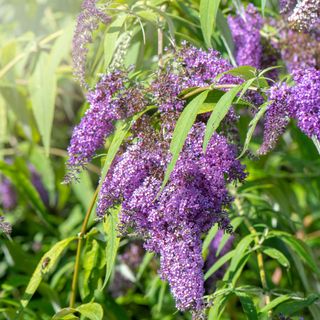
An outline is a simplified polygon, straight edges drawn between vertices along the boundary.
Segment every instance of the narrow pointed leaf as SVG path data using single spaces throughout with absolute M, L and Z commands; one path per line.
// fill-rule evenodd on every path
M 209 91 L 210 90 L 206 90 L 194 98 L 185 108 L 181 114 L 176 124 L 174 131 L 172 140 L 170 145 L 170 149 L 172 156 L 172 158 L 166 170 L 163 182 L 161 188 L 160 193 L 168 181 L 176 163 L 178 159 L 180 153 L 184 145 L 185 141 L 192 126 L 193 125 L 200 108 L 204 102 L 208 95 Z
M 200 3 L 200 22 L 202 31 L 207 47 L 210 48 L 212 47 L 211 40 L 211 38 L 215 23 L 217 11 L 219 7 L 220 1 L 221 0 L 201 0 Z
M 115 209 L 108 215 L 107 215 L 103 224 L 103 228 L 107 239 L 106 252 L 106 274 L 105 278 L 104 283 L 101 290 L 104 288 L 108 281 L 111 275 L 113 267 L 115 262 L 118 249 L 120 241 L 120 236 L 119 238 L 117 232 L 118 218 L 118 214 L 120 210 L 120 208 L 116 209 Z
M 222 96 L 218 102 L 213 110 L 207 123 L 203 145 L 204 153 L 213 134 L 219 126 L 221 122 L 224 118 L 228 112 L 231 106 L 234 99 L 238 93 L 242 88 L 243 85 L 239 85 L 231 89 Z
M 63 252 L 66 248 L 72 241 L 76 239 L 76 237 L 70 237 L 61 241 L 60 241 L 53 246 L 41 259 L 36 268 L 28 284 L 24 294 L 20 302 L 21 304 L 21 308 L 18 313 L 18 315 L 21 315 L 23 311 L 27 306 L 30 300 L 38 288 L 44 276 L 52 271 L 56 265 Z
M 248 149 L 252 136 L 259 121 L 263 116 L 265 113 L 270 102 L 267 102 L 263 104 L 258 112 L 250 122 L 249 125 L 249 129 L 248 129 L 245 141 L 242 152 L 240 154 L 238 157 L 238 159 L 242 157 Z
M 127 16 L 123 14 L 124 15 L 118 15 L 116 19 L 110 24 L 106 32 L 104 42 L 104 66 L 106 69 L 109 65 L 111 61 L 117 45 L 117 40 L 119 37 L 123 25 L 125 21 Z

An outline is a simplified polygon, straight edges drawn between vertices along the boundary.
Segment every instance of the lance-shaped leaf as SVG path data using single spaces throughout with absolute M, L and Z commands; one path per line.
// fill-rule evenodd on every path
M 210 90 L 206 90 L 194 98 L 185 108 L 181 114 L 176 124 L 170 146 L 170 150 L 172 155 L 172 158 L 170 162 L 167 167 L 164 178 L 161 188 L 160 193 L 168 181 L 176 163 L 178 159 L 180 153 L 184 145 L 186 139 L 191 128 L 194 123 L 200 108 L 204 102 L 208 95 L 209 91 Z
M 267 102 L 263 104 L 258 112 L 250 122 L 249 125 L 249 129 L 248 129 L 245 141 L 244 146 L 242 151 L 238 157 L 238 159 L 242 157 L 248 149 L 252 136 L 259 121 L 263 116 L 265 113 L 270 102 Z
M 200 3 L 200 22 L 202 31 L 207 47 L 210 48 L 212 47 L 211 40 L 211 38 L 215 23 L 217 11 L 219 7 L 220 1 L 221 0 L 201 0 Z
M 221 122 L 227 114 L 231 106 L 234 99 L 243 86 L 243 84 L 234 87 L 224 94 L 220 99 L 213 110 L 207 123 L 204 139 L 203 144 L 204 153 L 205 152 L 211 138 L 213 134 L 219 126 Z
M 104 283 L 101 290 L 104 288 L 108 281 L 112 272 L 113 267 L 115 263 L 117 253 L 120 241 L 120 237 L 118 237 L 117 227 L 118 225 L 118 214 L 120 210 L 120 208 L 112 210 L 109 215 L 107 215 L 103 224 L 103 228 L 107 239 L 106 252 L 106 274 L 105 278 Z
M 18 316 L 21 317 L 23 311 L 27 306 L 30 300 L 38 288 L 44 276 L 52 271 L 56 265 L 63 252 L 66 248 L 72 241 L 76 239 L 76 237 L 70 237 L 57 243 L 42 257 L 35 270 L 28 284 L 24 294 L 20 302 L 22 306 L 18 312 Z
M 111 62 L 112 58 L 117 46 L 117 41 L 119 37 L 123 25 L 127 17 L 127 15 L 121 14 L 117 16 L 117 17 L 109 26 L 106 32 L 104 40 L 104 67 L 107 68 Z

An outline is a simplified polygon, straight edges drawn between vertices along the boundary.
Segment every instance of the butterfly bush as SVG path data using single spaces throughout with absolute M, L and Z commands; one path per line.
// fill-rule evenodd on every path
M 254 5 L 249 4 L 246 9 L 243 15 L 231 16 L 228 17 L 228 21 L 235 44 L 235 55 L 236 61 L 238 65 L 250 65 L 256 68 L 260 68 L 262 53 L 260 30 L 263 24 L 263 20 L 261 16 L 258 12 Z
M 197 123 L 193 127 L 186 141 L 185 146 L 178 160 L 169 182 L 157 199 L 156 197 L 162 182 L 164 171 L 169 160 L 167 142 L 161 142 L 161 137 L 156 135 L 151 139 L 149 131 L 145 138 L 145 142 L 142 138 L 130 147 L 119 159 L 113 170 L 109 173 L 101 190 L 98 211 L 98 215 L 104 215 L 108 209 L 122 201 L 120 218 L 122 231 L 132 228 L 146 239 L 145 245 L 147 249 L 160 254 L 160 274 L 162 278 L 168 280 L 177 303 L 177 307 L 182 310 L 190 309 L 199 310 L 202 306 L 202 297 L 204 293 L 203 266 L 201 251 L 201 234 L 205 232 L 215 223 L 219 223 L 221 228 L 230 231 L 230 226 L 227 214 L 224 209 L 231 201 L 226 188 L 226 181 L 243 180 L 245 176 L 242 165 L 237 161 L 234 147 L 228 144 L 225 138 L 217 134 L 211 139 L 206 154 L 203 154 L 202 146 L 205 124 Z
M 154 74 L 153 80 L 143 86 L 131 79 L 127 71 L 115 70 L 104 75 L 93 90 L 89 91 L 87 98 L 90 106 L 78 126 L 74 129 L 68 151 L 69 155 L 67 180 L 78 174 L 103 146 L 107 137 L 114 131 L 114 122 L 127 118 L 153 104 L 158 110 L 149 111 L 135 121 L 123 147 L 118 152 L 101 186 L 97 207 L 97 215 L 101 220 L 112 209 L 119 207 L 119 233 L 124 236 L 133 233 L 144 240 L 144 248 L 160 256 L 160 277 L 168 281 L 178 309 L 199 312 L 204 308 L 203 297 L 205 290 L 203 271 L 216 260 L 217 243 L 221 241 L 222 233 L 232 231 L 227 211 L 232 201 L 227 184 L 241 182 L 246 178 L 245 168 L 237 158 L 238 147 L 229 141 L 228 128 L 233 128 L 238 118 L 234 108 L 230 109 L 219 132 L 213 134 L 204 153 L 202 147 L 208 114 L 199 115 L 191 128 L 175 166 L 166 185 L 161 188 L 168 165 L 171 160 L 170 145 L 176 123 L 186 104 L 182 93 L 184 89 L 217 85 L 223 90 L 244 83 L 240 78 L 223 73 L 232 69 L 232 65 L 213 49 L 206 51 L 183 43 L 168 59 L 163 69 Z M 319 137 L 319 70 L 309 69 L 304 72 L 293 71 L 294 86 L 276 82 L 266 93 L 270 103 L 266 112 L 263 143 L 258 153 L 265 154 L 273 148 L 291 119 L 295 119 L 300 129 L 310 137 Z M 253 5 L 249 4 L 243 16 L 228 17 L 236 48 L 236 60 L 239 65 L 251 65 L 257 68 L 276 63 L 278 58 L 272 50 L 264 50 L 268 44 L 262 42 L 260 33 L 264 20 Z M 205 265 L 202 256 L 202 237 L 216 222 L 221 230 L 210 247 L 210 256 Z M 258 106 L 264 101 L 259 92 L 256 96 L 245 95 L 243 99 L 256 100 Z M 225 249 L 229 250 L 232 238 Z
M 217 133 L 211 138 L 205 155 L 201 149 L 206 125 L 200 120 L 192 127 L 169 181 L 161 193 L 159 192 L 166 168 L 171 158 L 169 147 L 175 122 L 184 105 L 184 100 L 178 97 L 182 89 L 191 86 L 205 86 L 211 84 L 219 73 L 232 69 L 231 65 L 212 50 L 206 51 L 183 45 L 181 51 L 177 52 L 174 61 L 149 85 L 153 100 L 159 108 L 162 130 L 154 130 L 150 116 L 146 115 L 140 120 L 142 124 L 136 124 L 141 129 L 136 131 L 136 136 L 123 153 L 118 156 L 101 187 L 97 210 L 98 216 L 103 217 L 109 209 L 121 204 L 120 229 L 123 235 L 132 230 L 145 239 L 145 248 L 160 255 L 160 274 L 163 279 L 168 280 L 178 308 L 182 310 L 199 310 L 203 307 L 202 298 L 204 293 L 203 262 L 201 252 L 201 235 L 210 229 L 213 224 L 218 223 L 222 229 L 230 232 L 231 228 L 226 210 L 232 199 L 227 192 L 226 183 L 245 179 L 244 168 L 236 158 L 236 147 L 228 144 L 227 139 Z M 217 83 L 239 83 L 239 79 L 226 74 Z
M 320 139 L 320 98 L 319 94 L 320 90 L 320 71 L 314 68 L 303 70 L 295 70 L 293 77 L 295 83 L 292 87 L 288 87 L 285 83 L 279 86 L 275 86 L 270 89 L 270 95 L 271 103 L 266 113 L 264 136 L 263 143 L 259 151 L 260 154 L 265 154 L 275 146 L 278 139 L 285 129 L 288 123 L 290 118 L 296 120 L 298 126 L 308 137 Z
M 69 157 L 67 165 L 69 171 L 64 181 L 68 182 L 74 178 L 92 159 L 98 149 L 102 147 L 105 141 L 106 137 L 112 133 L 114 128 L 113 124 L 115 120 L 118 120 L 132 115 L 143 107 L 143 96 L 139 87 L 131 88 L 127 90 L 127 86 L 129 83 L 128 74 L 120 70 L 116 70 L 102 77 L 94 90 L 90 91 L 86 96 L 90 106 L 81 120 L 80 124 L 74 128 L 68 150 Z
M 290 94 L 290 88 L 285 84 L 273 86 L 269 91 L 269 98 L 272 102 L 268 107 L 265 118 L 264 129 L 264 133 L 263 142 L 258 152 L 260 154 L 265 154 L 274 148 L 279 139 L 284 132 L 290 120 L 289 115 L 288 95 Z
M 320 17 L 319 15 L 320 9 L 320 5 L 319 0 L 301 0 L 297 2 L 297 3 L 291 14 L 288 18 L 289 23 L 291 23 L 297 30 L 301 31 L 306 30 L 306 31 L 310 31 L 318 21 Z
M 85 78 L 86 62 L 87 55 L 89 50 L 87 45 L 92 42 L 92 32 L 98 28 L 100 22 L 107 24 L 111 23 L 111 18 L 107 15 L 101 10 L 96 7 L 97 0 L 84 0 L 82 3 L 82 10 L 77 19 L 72 45 L 73 68 L 75 76 L 83 87 L 88 88 Z
M 291 88 L 292 92 L 288 103 L 291 109 L 292 117 L 296 119 L 298 127 L 310 138 L 315 137 L 320 141 L 320 75 L 320 71 L 313 68 L 309 69 L 296 71 L 293 75 L 293 78 L 296 84 Z
M 287 68 L 289 72 L 293 72 L 294 70 L 310 68 L 320 68 L 320 54 L 319 56 L 320 48 L 320 37 L 315 33 L 302 33 L 291 29 L 285 28 L 281 33 L 281 40 L 278 45 L 281 53 L 281 57 L 285 63 Z

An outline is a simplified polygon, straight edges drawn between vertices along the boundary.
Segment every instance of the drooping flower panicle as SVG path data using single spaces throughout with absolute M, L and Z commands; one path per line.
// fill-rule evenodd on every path
M 85 78 L 86 62 L 87 55 L 89 50 L 87 46 L 92 42 L 92 34 L 94 30 L 98 28 L 100 22 L 107 24 L 111 22 L 111 18 L 108 16 L 101 10 L 96 7 L 97 0 L 84 0 L 82 4 L 82 10 L 78 17 L 74 33 L 72 45 L 72 49 L 73 65 L 74 74 L 76 78 L 83 87 L 88 88 Z
M 116 70 L 102 77 L 94 90 L 90 91 L 86 96 L 90 106 L 81 120 L 80 124 L 74 128 L 68 151 L 69 156 L 68 163 L 68 172 L 65 181 L 68 182 L 78 174 L 92 158 L 98 149 L 102 147 L 105 141 L 106 137 L 112 133 L 114 128 L 113 121 L 128 117 L 141 110 L 144 106 L 144 98 L 139 86 L 127 89 L 129 80 L 127 74 L 121 70 Z
M 246 9 L 244 15 L 239 15 L 235 17 L 229 16 L 228 21 L 235 44 L 235 55 L 236 61 L 238 65 L 250 65 L 256 68 L 260 68 L 262 53 L 260 30 L 262 27 L 263 22 L 262 18 L 253 4 L 249 4 Z
M 227 143 L 225 138 L 216 134 L 211 140 L 206 153 L 203 155 L 202 146 L 205 124 L 198 123 L 192 128 L 169 182 L 159 197 L 155 199 L 161 185 L 164 172 L 169 159 L 167 155 L 167 146 L 165 142 L 161 143 L 161 136 L 153 138 L 159 142 L 150 146 L 150 135 L 148 133 L 147 142 L 142 139 L 132 145 L 120 158 L 106 178 L 101 190 L 98 208 L 98 215 L 106 214 L 107 210 L 122 200 L 122 207 L 120 217 L 123 231 L 132 228 L 147 240 L 144 247 L 160 254 L 161 276 L 169 282 L 173 294 L 176 299 L 177 307 L 182 310 L 191 309 L 198 310 L 202 308 L 202 297 L 204 293 L 203 266 L 201 251 L 201 234 L 205 232 L 215 223 L 219 223 L 222 229 L 230 230 L 229 220 L 224 209 L 231 201 L 226 188 L 226 181 L 240 180 L 244 179 L 245 175 L 242 167 L 236 159 L 235 149 Z

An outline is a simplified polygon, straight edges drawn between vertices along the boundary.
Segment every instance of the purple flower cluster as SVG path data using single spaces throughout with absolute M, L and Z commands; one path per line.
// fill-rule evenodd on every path
M 289 29 L 284 29 L 281 33 L 281 42 L 279 43 L 279 47 L 281 52 L 281 56 L 286 65 L 289 72 L 293 72 L 294 70 L 299 69 L 313 68 L 320 67 L 320 42 L 316 34 L 310 33 L 302 33 Z
M 14 208 L 17 204 L 17 194 L 11 182 L 6 178 L 4 176 L 0 183 L 0 203 L 4 210 L 10 210 Z
M 236 61 L 238 65 L 250 65 L 256 68 L 260 68 L 261 64 L 262 52 L 260 30 L 263 24 L 263 20 L 261 16 L 253 5 L 249 3 L 243 16 L 239 15 L 235 17 L 229 16 L 228 21 L 235 44 L 236 53 L 235 53 Z
M 84 0 L 82 4 L 82 11 L 78 17 L 73 39 L 72 48 L 73 63 L 74 73 L 75 76 L 83 87 L 88 87 L 88 86 L 85 80 L 85 71 L 86 59 L 88 52 L 87 45 L 92 42 L 92 32 L 98 28 L 99 22 L 106 24 L 110 23 L 111 19 L 110 17 L 96 7 L 97 0 Z
M 144 98 L 142 92 L 138 86 L 127 89 L 129 80 L 125 72 L 119 71 L 114 71 L 102 77 L 95 89 L 87 94 L 87 99 L 90 104 L 90 108 L 86 112 L 79 125 L 74 128 L 70 144 L 68 148 L 69 159 L 67 164 L 68 168 L 68 172 L 65 181 L 68 182 L 77 175 L 81 170 L 92 158 L 97 150 L 102 147 L 107 136 L 111 134 L 114 128 L 113 121 L 128 117 L 141 110 L 144 105 Z
M 296 29 L 300 31 L 305 31 L 303 30 L 309 31 L 314 28 L 315 24 L 319 23 L 320 14 L 320 5 L 319 0 L 301 0 L 297 2 L 297 3 L 291 14 L 288 18 L 289 23 L 291 23 L 294 27 Z
M 290 88 L 285 84 L 279 85 L 281 86 L 276 85 L 270 89 L 269 94 L 269 98 L 271 101 L 266 113 L 264 127 L 264 133 L 263 142 L 258 152 L 258 153 L 262 155 L 266 154 L 275 147 L 276 144 L 281 135 L 283 134 L 289 122 L 289 114 L 288 97 L 290 93 Z
M 201 253 L 201 235 L 209 229 L 213 224 L 218 222 L 223 229 L 230 230 L 229 220 L 224 208 L 230 203 L 231 199 L 226 188 L 226 181 L 243 180 L 245 176 L 243 168 L 236 159 L 235 149 L 227 143 L 225 138 L 216 134 L 211 140 L 206 153 L 202 153 L 202 143 L 205 125 L 197 122 L 192 128 L 169 182 L 157 199 L 156 197 L 161 183 L 168 159 L 166 142 L 161 143 L 161 137 L 154 134 L 155 141 L 151 142 L 150 133 L 146 138 L 147 142 L 142 139 L 130 146 L 124 154 L 119 158 L 112 171 L 108 174 L 101 190 L 98 211 L 99 216 L 106 214 L 109 208 L 119 203 L 122 198 L 121 220 L 122 232 L 128 231 L 132 228 L 146 239 L 145 248 L 160 254 L 161 269 L 160 273 L 163 279 L 168 280 L 178 308 L 182 310 L 191 309 L 198 310 L 202 308 L 202 297 L 204 293 L 203 264 Z
M 288 103 L 291 109 L 292 117 L 296 119 L 298 127 L 310 138 L 315 137 L 320 141 L 320 70 L 311 69 L 302 70 L 296 71 L 293 75 L 296 85 L 291 88 L 291 95 Z
M 297 1 L 298 0 L 280 0 L 279 2 L 280 6 L 280 10 L 281 14 L 286 14 L 290 12 L 295 8 Z
M 207 86 L 213 83 L 221 83 L 226 84 L 235 83 L 239 83 L 240 79 L 237 79 L 233 76 L 227 74 L 222 76 L 217 82 L 216 77 L 220 74 L 233 68 L 232 67 L 228 60 L 223 59 L 218 51 L 211 49 L 207 51 L 190 46 L 183 42 L 182 48 L 177 53 L 177 62 L 181 64 L 182 68 L 182 88 L 195 87 L 200 87 Z
M 178 96 L 184 88 L 201 87 L 210 85 L 214 83 L 219 84 L 237 84 L 241 83 L 241 79 L 240 79 L 228 74 L 224 75 L 218 80 L 215 78 L 220 74 L 229 70 L 232 69 L 232 65 L 226 60 L 222 58 L 219 52 L 212 49 L 207 51 L 188 45 L 184 42 L 181 49 L 176 54 L 173 62 L 179 66 L 175 68 L 170 63 L 166 71 L 162 72 L 151 85 L 151 90 L 155 103 L 159 108 L 160 111 L 164 113 L 172 111 L 181 111 L 184 106 L 184 100 L 180 100 Z
M 236 84 L 242 81 L 230 75 L 225 75 L 217 81 L 217 75 L 232 68 L 230 64 L 213 50 L 206 52 L 184 44 L 169 65 L 147 89 L 143 91 L 136 84 L 130 85 L 125 79 L 124 74 L 113 73 L 105 76 L 88 96 L 91 106 L 83 118 L 79 126 L 75 128 L 69 149 L 69 166 L 76 171 L 80 170 L 103 144 L 106 136 L 113 130 L 112 122 L 129 116 L 146 105 L 142 91 L 158 106 L 160 113 L 147 114 L 137 121 L 125 149 L 118 154 L 101 187 L 97 209 L 98 216 L 102 218 L 112 208 L 121 204 L 120 225 L 119 229 L 123 235 L 132 231 L 145 238 L 145 248 L 159 254 L 161 265 L 160 274 L 162 278 L 168 280 L 178 308 L 182 310 L 200 310 L 202 306 L 202 297 L 204 293 L 203 262 L 201 252 L 201 236 L 215 223 L 219 223 L 220 229 L 231 231 L 226 209 L 232 200 L 228 193 L 226 183 L 245 179 L 244 168 L 236 158 L 236 147 L 228 144 L 227 139 L 221 135 L 215 134 L 210 141 L 206 153 L 203 153 L 202 144 L 206 125 L 199 118 L 191 130 L 168 183 L 162 192 L 158 195 L 171 156 L 169 147 L 175 122 L 184 106 L 184 101 L 179 98 L 180 93 L 185 87 L 206 86 L 213 83 Z M 160 126 L 155 123 L 155 116 L 162 119 Z
M 295 83 L 292 87 L 289 87 L 285 84 L 271 88 L 270 95 L 271 103 L 266 113 L 264 136 L 264 140 L 259 152 L 261 154 L 265 154 L 274 147 L 279 137 L 284 131 L 288 123 L 290 118 L 297 120 L 297 126 L 310 138 L 315 137 L 320 140 L 320 71 L 313 68 L 304 70 L 296 70 L 293 75 Z

